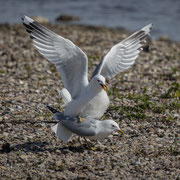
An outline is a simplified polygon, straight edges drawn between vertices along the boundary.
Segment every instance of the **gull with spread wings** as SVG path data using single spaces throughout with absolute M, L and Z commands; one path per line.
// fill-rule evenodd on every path
M 129 68 L 135 61 L 142 49 L 144 43 L 149 34 L 152 27 L 152 23 L 148 25 L 136 32 L 131 35 L 119 43 L 113 46 L 110 50 L 104 57 L 96 68 L 92 76 L 90 81 L 88 81 L 88 59 L 86 55 L 82 50 L 69 40 L 62 37 L 53 32 L 37 22 L 30 18 L 25 15 L 22 19 L 27 32 L 29 33 L 34 43 L 34 45 L 43 56 L 48 60 L 55 65 L 57 69 L 60 73 L 63 83 L 64 87 L 61 92 L 61 95 L 66 105 L 64 112 L 64 115 L 71 117 L 92 117 L 97 119 L 101 118 L 104 113 L 107 109 L 109 105 L 109 99 L 106 92 L 107 87 L 105 82 L 105 78 L 111 78 L 115 76 L 119 73 Z M 57 129 L 53 131 L 57 132 Z

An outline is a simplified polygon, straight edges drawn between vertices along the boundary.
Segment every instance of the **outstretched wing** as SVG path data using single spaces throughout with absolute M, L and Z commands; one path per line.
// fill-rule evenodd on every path
M 60 72 L 61 76 L 64 86 L 69 92 L 74 99 L 78 97 L 80 95 L 82 88 L 86 87 L 88 83 L 87 75 L 88 67 L 88 61 L 87 57 L 83 51 L 75 45 L 69 40 L 62 37 L 51 31 L 45 27 L 40 24 L 36 22 L 32 19 L 26 16 L 25 16 L 21 19 L 23 20 L 23 24 L 26 28 L 27 32 L 29 33 L 31 38 L 33 39 L 34 45 L 43 56 L 56 66 L 57 70 Z
M 152 27 L 152 24 L 149 24 L 140 30 L 134 33 L 130 36 L 116 45 L 111 48 L 111 49 L 105 57 L 104 57 L 96 68 L 94 72 L 92 77 L 96 75 L 100 74 L 106 78 L 111 78 L 115 76 L 119 73 L 127 69 L 132 65 L 142 49 L 143 44 L 145 41 L 145 40 L 149 34 Z

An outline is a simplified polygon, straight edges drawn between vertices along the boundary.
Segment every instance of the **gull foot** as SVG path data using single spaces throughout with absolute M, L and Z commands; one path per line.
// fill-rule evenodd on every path
M 96 151 L 98 149 L 95 147 L 90 147 L 91 150 Z
M 86 118 L 83 118 L 79 116 L 77 118 L 79 123 L 83 123 L 81 122 Z
M 89 141 L 88 143 L 88 141 L 84 136 L 84 139 L 86 143 L 87 148 L 91 150 L 96 151 L 97 149 L 97 148 L 93 146 Z

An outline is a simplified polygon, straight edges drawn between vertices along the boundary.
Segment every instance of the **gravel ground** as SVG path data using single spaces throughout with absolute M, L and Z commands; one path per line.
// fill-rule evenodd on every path
M 75 135 L 68 144 L 62 143 L 49 128 L 54 124 L 48 124 L 38 123 L 41 121 L 52 121 L 52 115 L 43 105 L 48 104 L 62 111 L 65 106 L 59 96 L 57 91 L 63 88 L 59 75 L 54 66 L 44 59 L 33 46 L 28 34 L 25 31 L 23 25 L 0 25 L 0 119 L 0 179 L 103 179 L 156 179 L 167 180 L 171 179 L 176 180 L 180 179 L 180 77 L 180 44 L 172 42 L 165 38 L 158 40 L 149 40 L 148 44 L 140 55 L 135 64 L 128 70 L 120 74 L 115 78 L 108 81 L 108 91 L 111 101 L 110 106 L 103 118 L 112 118 L 119 123 L 121 128 L 125 131 L 126 135 L 117 134 L 115 133 L 107 139 L 100 142 L 101 143 L 93 142 L 97 149 L 96 151 L 81 147 Z M 71 40 L 77 45 L 88 55 L 89 61 L 89 74 L 91 74 L 103 55 L 105 55 L 112 46 L 127 36 L 129 32 L 119 29 L 109 29 L 84 26 L 66 25 L 46 25 L 63 36 Z

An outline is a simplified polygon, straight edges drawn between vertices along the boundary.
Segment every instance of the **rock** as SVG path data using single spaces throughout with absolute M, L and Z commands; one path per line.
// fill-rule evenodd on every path
M 65 14 L 62 14 L 56 18 L 56 21 L 78 21 L 81 19 L 78 17 Z
M 31 18 L 40 23 L 49 23 L 49 20 L 47 18 L 40 16 L 34 16 Z
M 6 153 L 8 153 L 13 149 L 11 148 L 9 143 L 4 143 L 2 146 L 2 151 Z
M 9 135 L 9 133 L 5 132 L 4 131 L 3 136 L 8 137 Z
M 167 35 L 163 35 L 158 39 L 161 41 L 170 41 L 169 37 Z
M 27 155 L 21 155 L 20 158 L 25 161 L 27 161 L 27 157 L 28 159 Z
M 105 151 L 103 150 L 107 147 L 102 144 L 98 144 L 95 148 L 99 151 Z
M 60 166 L 62 165 L 62 161 L 61 160 L 57 160 L 59 161 L 56 161 L 55 165 L 59 167 Z

